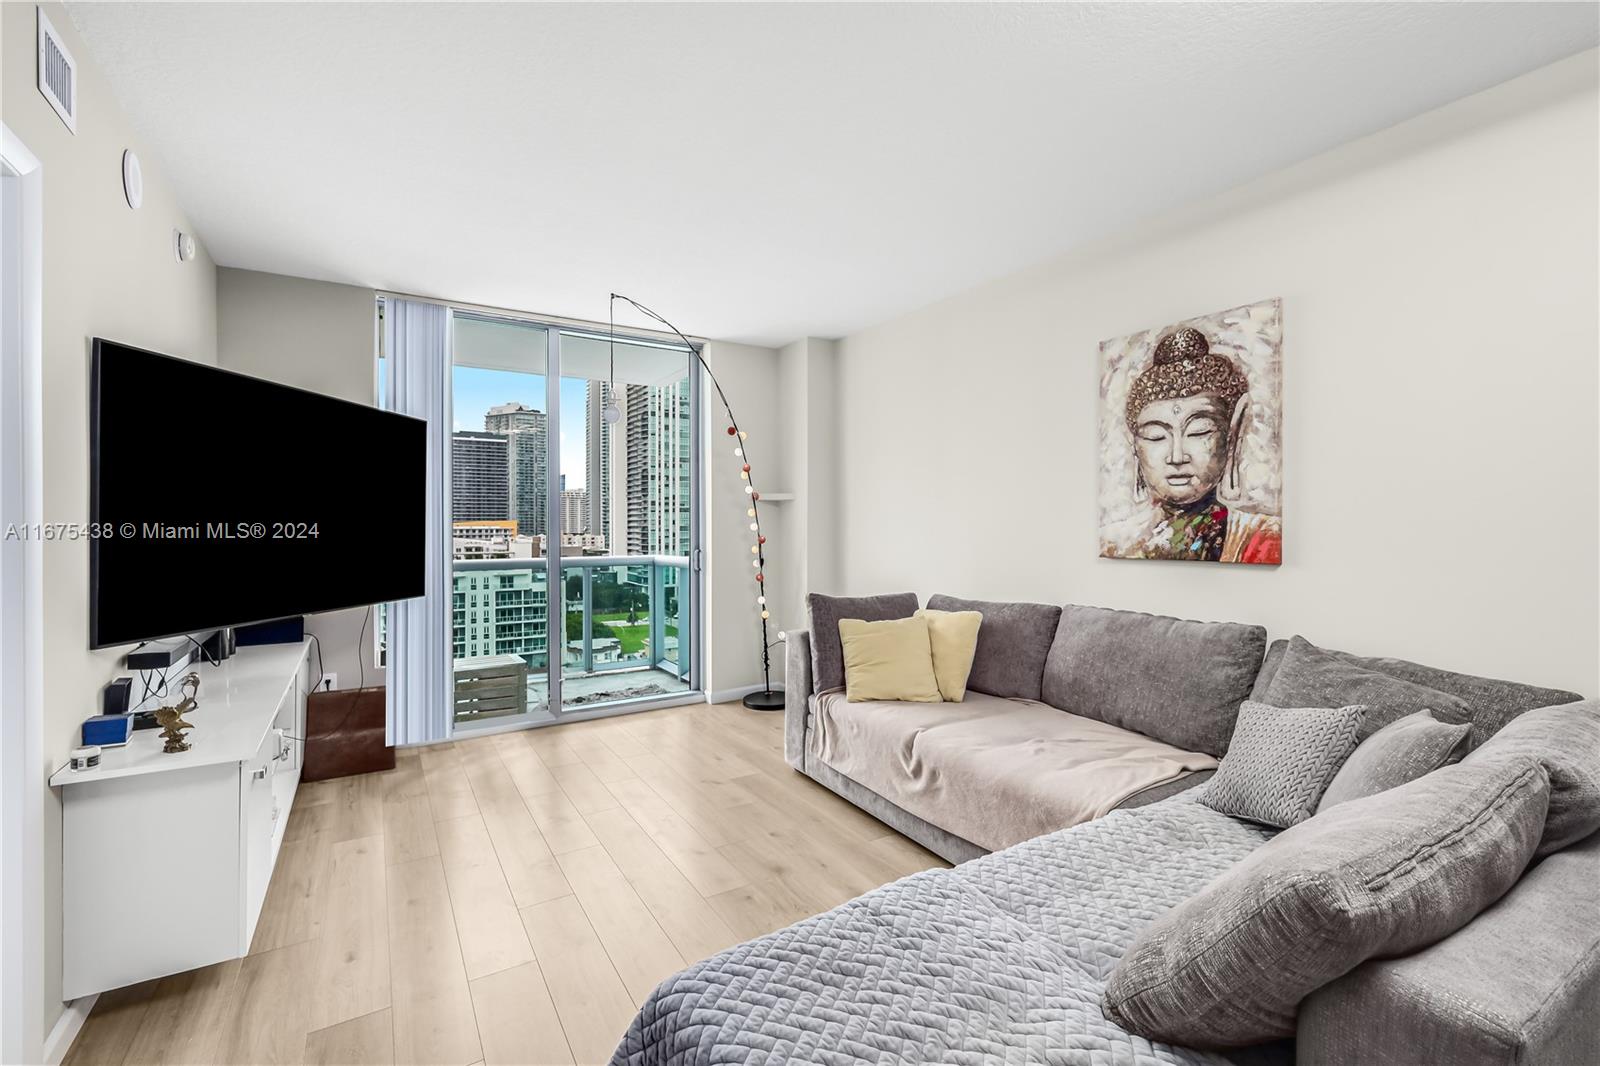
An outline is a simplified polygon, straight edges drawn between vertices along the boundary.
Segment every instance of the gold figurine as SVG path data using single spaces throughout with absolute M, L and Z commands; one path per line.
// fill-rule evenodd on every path
M 196 708 L 196 697 L 200 683 L 200 676 L 192 671 L 182 679 L 179 687 L 183 697 L 176 706 L 159 706 L 154 712 L 157 723 L 162 727 L 163 753 L 176 753 L 189 750 L 191 746 L 185 739 L 184 731 L 192 729 L 192 725 L 183 719 L 183 715 Z

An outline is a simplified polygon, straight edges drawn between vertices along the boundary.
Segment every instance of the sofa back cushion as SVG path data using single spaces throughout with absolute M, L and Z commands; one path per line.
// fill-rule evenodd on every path
M 1551 795 L 1546 824 L 1536 855 L 1541 858 L 1600 831 L 1600 701 L 1586 700 L 1532 710 L 1517 717 L 1463 760 L 1475 764 L 1504 764 L 1523 758 L 1537 759 L 1546 770 L 1551 780 Z
M 1052 706 L 1150 736 L 1182 749 L 1220 756 L 1227 750 L 1241 702 L 1249 696 L 1267 643 L 1264 627 L 1234 623 L 1212 623 L 1069 604 L 1063 610 L 1044 670 L 1043 697 Z
M 1438 722 L 1429 711 L 1423 710 L 1394 721 L 1361 742 L 1342 764 L 1315 808 L 1320 812 L 1338 804 L 1382 792 L 1416 779 L 1458 758 L 1465 747 L 1470 726 L 1465 723 Z
M 1359 656 L 1331 649 L 1319 649 L 1326 655 L 1363 667 L 1447 693 L 1464 701 L 1471 710 L 1473 726 L 1468 746 L 1476 747 L 1519 714 L 1534 708 L 1571 703 L 1583 699 L 1578 693 L 1442 670 L 1395 658 Z M 1290 641 L 1277 639 L 1270 647 L 1252 695 L 1257 701 L 1270 702 L 1265 696 L 1288 649 Z
M 1438 721 L 1467 724 L 1472 718 L 1472 710 L 1462 699 L 1446 692 L 1371 669 L 1322 650 L 1297 636 L 1291 640 L 1262 701 L 1279 707 L 1328 706 L 1361 703 L 1369 708 L 1359 739 L 1364 740 L 1389 724 L 1422 710 L 1430 710 Z
M 930 610 L 951 612 L 976 611 L 982 615 L 975 652 L 966 688 L 998 697 L 1040 700 L 1044 667 L 1061 611 L 1059 607 L 1035 603 L 968 600 L 936 593 L 926 604 Z
M 843 619 L 876 621 L 911 617 L 919 608 L 916 593 L 908 593 L 861 597 L 833 597 L 811 592 L 806 599 L 811 620 L 810 631 L 815 691 L 820 692 L 844 687 L 845 682 L 842 649 L 837 622 Z
M 1294 1035 L 1299 1001 L 1369 958 L 1401 956 L 1434 943 L 1465 925 L 1514 886 L 1532 856 L 1543 827 L 1549 787 L 1543 766 L 1527 758 L 1507 765 L 1446 767 L 1398 788 L 1337 806 L 1283 832 L 1192 897 L 1155 920 L 1141 932 L 1111 973 L 1103 999 L 1108 1014 L 1132 1033 L 1200 1048 L 1240 1046 Z

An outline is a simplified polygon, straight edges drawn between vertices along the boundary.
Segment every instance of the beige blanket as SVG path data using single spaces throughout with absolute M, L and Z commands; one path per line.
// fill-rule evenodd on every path
M 921 818 L 991 851 L 1102 816 L 1140 790 L 1218 765 L 1213 756 L 1182 750 L 1145 736 L 1032 701 L 1005 699 L 970 692 L 962 703 L 848 702 L 838 690 L 815 697 L 814 754 L 830 767 Z

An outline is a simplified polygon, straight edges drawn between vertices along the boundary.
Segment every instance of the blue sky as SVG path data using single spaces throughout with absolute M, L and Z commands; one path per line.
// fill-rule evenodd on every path
M 488 408 L 500 403 L 519 402 L 538 410 L 546 410 L 546 376 L 498 370 L 456 366 L 453 372 L 454 429 L 483 431 L 483 417 Z M 585 429 L 587 394 L 587 378 L 563 378 L 561 382 L 561 468 L 567 490 L 585 489 Z

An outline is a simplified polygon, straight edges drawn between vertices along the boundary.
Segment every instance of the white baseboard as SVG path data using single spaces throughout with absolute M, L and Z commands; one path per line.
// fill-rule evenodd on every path
M 72 1001 L 67 1004 L 46 1039 L 43 1050 L 43 1061 L 46 1066 L 59 1066 L 86 1021 L 98 998 L 98 994 L 92 994 Z
M 740 700 L 745 696 L 755 692 L 763 691 L 765 686 L 759 683 L 719 690 L 714 690 L 707 694 L 707 703 L 722 703 Z M 781 691 L 782 685 L 774 686 L 774 691 Z

